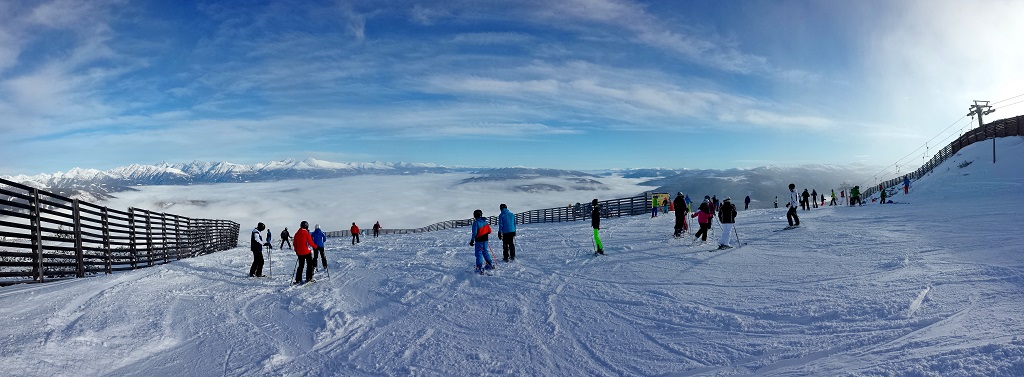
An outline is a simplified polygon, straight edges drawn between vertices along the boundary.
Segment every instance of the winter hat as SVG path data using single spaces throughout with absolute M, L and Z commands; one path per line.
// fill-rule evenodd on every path
M 731 197 L 727 197 L 723 200 L 726 201 L 730 201 L 731 199 Z
M 683 193 L 681 192 L 677 192 L 677 196 L 683 196 Z
M 315 229 L 320 229 L 319 224 L 316 224 L 315 227 Z

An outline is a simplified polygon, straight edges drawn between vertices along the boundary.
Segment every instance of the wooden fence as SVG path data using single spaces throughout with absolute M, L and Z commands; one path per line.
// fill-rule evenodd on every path
M 195 219 L 131 207 L 125 212 L 80 201 L 0 178 L 0 285 L 53 280 L 148 267 L 173 261 L 237 247 L 240 224 L 225 220 Z
M 862 191 L 862 197 L 869 197 L 883 189 L 901 186 L 905 177 L 915 180 L 920 178 L 934 170 L 941 163 L 954 156 L 963 148 L 977 142 L 993 139 L 997 137 L 1018 136 L 1024 136 L 1024 116 L 1002 119 L 968 131 L 936 153 L 931 159 L 914 172 L 881 182 L 879 186 L 869 187 Z
M 516 224 L 566 222 L 591 219 L 592 205 L 589 203 L 570 206 L 524 211 L 516 214 Z M 649 192 L 633 197 L 614 199 L 598 202 L 602 218 L 629 216 L 650 213 L 651 200 Z M 381 229 L 380 234 L 406 234 L 427 232 L 461 227 L 472 226 L 473 218 L 444 221 L 419 228 L 409 229 Z M 352 233 L 348 230 L 334 231 L 324 233 L 329 237 L 350 237 Z M 489 216 L 488 220 L 490 225 L 498 225 L 498 216 Z M 360 233 L 365 235 L 372 233 L 371 229 L 360 229 Z

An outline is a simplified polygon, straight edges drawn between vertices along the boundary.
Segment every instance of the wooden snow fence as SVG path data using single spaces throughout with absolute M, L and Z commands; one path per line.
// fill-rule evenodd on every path
M 0 285 L 57 280 L 148 267 L 237 247 L 240 225 L 232 221 L 190 218 L 136 208 L 120 211 L 55 194 L 0 178 Z

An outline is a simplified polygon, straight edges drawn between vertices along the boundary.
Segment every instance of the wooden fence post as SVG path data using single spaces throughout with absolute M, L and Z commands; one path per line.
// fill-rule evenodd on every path
M 131 269 L 137 269 L 137 259 L 136 232 L 135 216 L 134 212 L 134 208 L 128 208 L 129 222 L 129 249 L 131 257 Z
M 110 234 L 109 225 L 108 208 L 103 206 L 101 210 L 102 214 L 102 227 L 103 245 L 105 261 L 105 274 L 112 274 L 112 253 L 110 243 Z
M 80 278 L 85 276 L 85 269 L 83 245 L 79 199 L 72 199 L 72 208 L 74 227 L 74 242 L 76 261 L 76 276 Z
M 153 266 L 153 247 L 154 249 L 151 216 L 151 212 L 148 210 L 143 210 L 145 217 L 145 233 L 147 253 L 147 267 Z
M 34 279 L 40 282 L 44 282 L 45 274 L 43 256 L 43 252 L 40 203 L 39 190 L 33 187 L 32 192 L 31 215 L 31 223 L 33 235 L 33 240 L 35 244 L 33 269 Z

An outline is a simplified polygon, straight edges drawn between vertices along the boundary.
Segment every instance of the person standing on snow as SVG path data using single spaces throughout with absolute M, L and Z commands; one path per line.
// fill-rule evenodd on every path
M 710 200 L 706 200 L 705 202 L 701 203 L 697 211 L 690 216 L 693 217 L 697 217 L 700 228 L 695 234 L 694 243 L 699 237 L 702 242 L 706 242 L 708 231 L 710 230 L 712 218 L 710 207 Z
M 661 200 L 662 208 L 662 213 L 663 213 L 667 215 L 669 213 L 669 209 L 670 205 L 669 206 L 670 201 L 667 196 Z
M 350 233 L 352 237 L 352 245 L 355 245 L 356 243 L 360 243 L 360 230 L 358 226 L 353 222 L 350 228 Z
M 287 227 L 285 227 L 280 234 L 282 239 L 279 248 L 282 249 L 285 243 L 288 243 L 289 248 L 292 248 L 292 244 L 289 240 L 290 235 L 289 234 Z
M 835 206 L 837 205 L 837 201 L 835 193 L 833 188 L 831 191 L 831 200 L 829 206 Z
M 312 238 L 308 230 L 308 222 L 303 220 L 300 224 L 300 229 L 294 234 L 294 249 L 298 259 L 297 264 L 297 268 L 295 276 L 295 284 L 303 284 L 302 271 L 305 265 L 306 271 L 306 283 L 312 282 L 316 263 L 313 257 L 313 252 L 317 247 Z
M 904 178 L 903 184 L 904 186 L 904 195 L 909 194 L 910 181 L 909 176 L 910 175 L 906 175 Z
M 270 249 L 272 250 L 271 233 L 271 232 L 268 228 L 266 231 L 266 246 Z
M 265 228 L 265 223 L 259 222 L 257 226 L 253 230 L 251 236 L 251 250 L 253 254 L 253 261 L 250 268 L 249 277 L 263 277 L 262 271 L 264 264 L 264 260 L 262 251 L 264 246 L 269 246 L 269 243 L 265 242 L 262 237 L 262 232 Z
M 380 229 L 382 228 L 378 221 L 374 224 L 373 229 L 373 237 L 376 238 L 378 237 Z
M 691 204 L 691 200 L 688 195 L 685 195 L 686 212 L 688 212 L 692 211 Z
M 604 255 L 603 249 L 603 245 L 599 236 L 600 222 L 600 216 L 599 203 L 596 198 L 591 201 L 592 209 L 591 216 L 592 220 L 592 224 L 594 241 L 596 249 L 595 255 Z
M 652 213 L 651 217 L 653 218 L 658 216 L 659 199 L 657 195 L 652 195 Z
M 775 196 L 774 203 L 774 208 L 778 208 L 778 196 Z
M 314 231 L 311 235 L 314 243 L 316 244 L 316 248 L 314 254 L 312 257 L 314 267 L 318 258 L 321 260 L 324 268 L 327 269 L 327 263 L 325 253 L 325 245 L 327 237 L 317 224 Z
M 809 201 L 810 195 L 807 189 L 805 189 L 802 194 L 801 207 L 801 209 L 805 210 L 809 210 L 810 209 L 810 205 Z
M 745 206 L 744 210 L 747 210 L 749 207 L 750 202 L 751 204 L 751 199 L 749 195 L 745 198 L 744 202 Z
M 720 241 L 719 250 L 731 248 L 730 243 L 730 236 L 735 222 L 735 218 L 737 214 L 736 207 L 731 203 L 730 198 L 727 196 L 719 210 L 719 218 L 722 228 L 722 235 Z
M 515 214 L 508 209 L 506 204 L 500 204 L 499 225 L 498 239 L 502 241 L 503 260 L 504 262 L 515 261 L 516 253 L 516 248 L 514 242 L 514 238 L 516 234 L 515 220 Z
M 816 191 L 817 190 L 812 190 L 811 196 L 812 198 L 812 207 L 814 208 L 818 208 L 818 195 Z
M 860 191 L 859 186 L 855 186 L 851 189 L 850 194 L 850 204 L 851 208 L 855 203 L 862 207 L 863 203 L 860 197 Z
M 474 246 L 476 261 L 476 272 L 484 275 L 484 270 L 490 270 L 494 269 L 490 253 L 488 249 L 488 235 L 492 233 L 487 219 L 483 217 L 482 211 L 478 209 L 473 212 L 474 219 L 472 227 L 470 246 Z M 486 265 L 483 264 L 486 260 Z
M 675 214 L 674 237 L 679 238 L 684 231 L 688 231 L 687 207 L 685 202 L 685 198 L 681 192 L 678 192 L 676 197 L 673 202 L 676 209 Z
M 799 199 L 799 195 L 798 195 L 795 190 L 796 185 L 792 182 L 789 186 L 790 194 L 790 198 L 789 203 L 785 204 L 788 208 L 787 215 L 787 220 L 790 227 L 799 226 L 799 218 L 797 214 L 797 208 Z M 806 195 L 806 189 L 805 192 Z
M 886 200 L 887 196 L 886 190 L 882 189 L 880 193 L 880 204 L 886 204 Z

